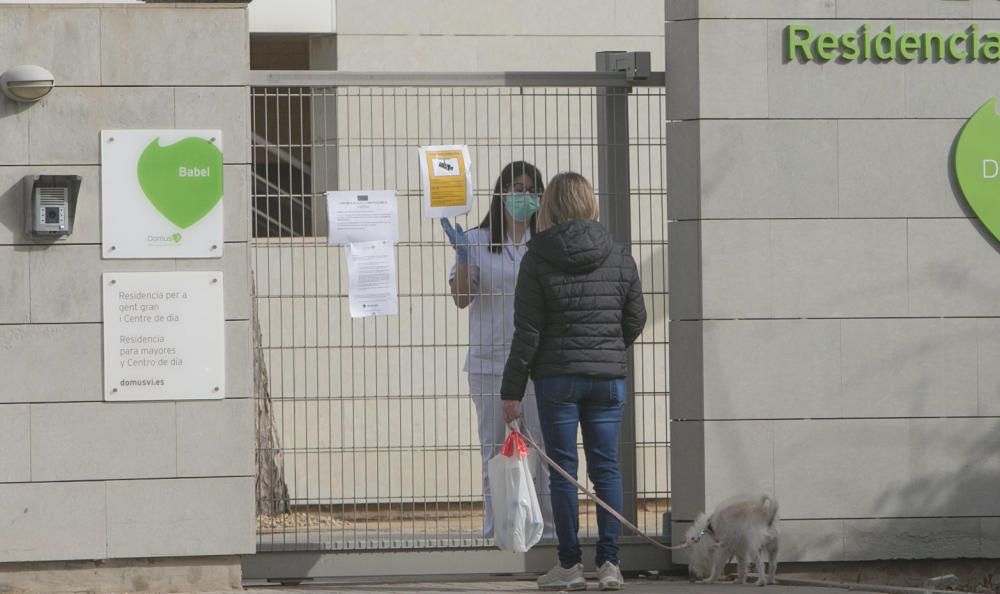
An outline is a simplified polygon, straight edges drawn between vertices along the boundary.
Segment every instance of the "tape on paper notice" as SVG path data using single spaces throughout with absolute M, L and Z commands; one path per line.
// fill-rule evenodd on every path
M 349 289 L 349 303 L 350 313 L 353 318 L 398 314 L 398 294 L 396 276 L 395 247 L 392 243 L 384 241 L 349 243 L 345 251 L 347 260 Z
M 419 156 L 423 195 L 423 213 L 426 218 L 454 217 L 471 211 L 472 197 L 471 160 L 467 145 L 420 146 L 418 152 Z

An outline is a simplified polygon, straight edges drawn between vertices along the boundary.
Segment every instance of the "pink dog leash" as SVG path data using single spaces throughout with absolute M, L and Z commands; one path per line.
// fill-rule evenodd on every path
M 541 458 L 553 469 L 569 481 L 596 503 L 607 511 L 620 522 L 638 535 L 657 547 L 666 550 L 678 550 L 690 547 L 689 543 L 673 546 L 664 545 L 647 535 L 583 485 L 546 455 L 543 448 L 538 445 L 526 431 L 518 431 L 527 443 L 532 446 Z

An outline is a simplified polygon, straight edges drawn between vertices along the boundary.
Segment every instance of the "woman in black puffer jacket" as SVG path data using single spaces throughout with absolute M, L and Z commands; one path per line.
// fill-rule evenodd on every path
M 543 195 L 537 219 L 539 233 L 529 242 L 516 283 L 513 342 L 504 370 L 501 392 L 505 421 L 510 422 L 521 416 L 521 402 L 529 376 L 533 379 L 546 453 L 573 477 L 577 472 L 576 427 L 581 427 L 589 474 L 598 495 L 619 512 L 623 505 L 617 446 L 626 393 L 627 349 L 640 334 L 647 319 L 635 261 L 624 247 L 613 242 L 607 229 L 597 221 L 597 204 L 590 183 L 578 173 L 560 173 L 550 182 Z M 540 589 L 580 590 L 585 588 L 578 536 L 578 500 L 575 486 L 554 471 L 550 476 L 552 505 L 559 545 L 559 564 L 537 580 Z M 622 587 L 617 540 L 620 523 L 599 506 L 597 510 L 599 536 L 596 549 L 599 590 L 616 590 Z

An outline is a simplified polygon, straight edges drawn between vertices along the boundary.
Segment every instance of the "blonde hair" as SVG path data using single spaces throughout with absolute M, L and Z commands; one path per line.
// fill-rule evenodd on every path
M 538 232 L 561 224 L 577 219 L 596 220 L 598 216 L 598 207 L 592 186 L 586 178 L 576 172 L 565 172 L 556 175 L 548 184 L 542 198 L 536 221 Z

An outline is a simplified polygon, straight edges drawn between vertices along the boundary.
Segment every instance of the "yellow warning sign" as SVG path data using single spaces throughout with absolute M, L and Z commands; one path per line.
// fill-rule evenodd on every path
M 425 153 L 426 166 L 429 170 L 430 202 L 431 207 L 446 207 L 463 206 L 466 201 L 466 192 L 464 159 L 460 151 L 448 150 L 446 151 L 435 151 Z
M 424 216 L 432 217 L 453 216 L 467 212 L 471 209 L 471 181 L 470 162 L 468 148 L 462 145 L 419 147 L 424 190 Z

